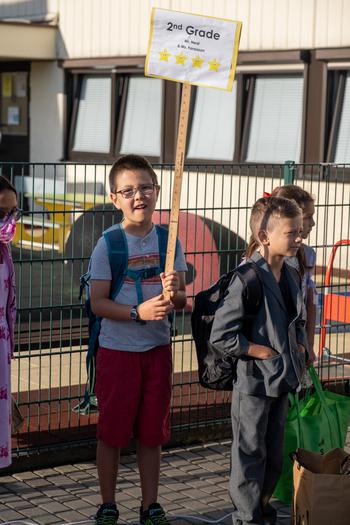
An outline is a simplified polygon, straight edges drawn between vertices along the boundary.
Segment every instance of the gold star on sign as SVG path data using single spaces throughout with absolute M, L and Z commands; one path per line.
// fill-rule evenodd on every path
M 160 57 L 159 59 L 160 61 L 164 61 L 168 62 L 168 60 L 171 55 L 172 54 L 168 53 L 167 49 L 163 49 L 165 50 L 159 52 Z
M 221 64 L 216 61 L 216 59 L 211 59 L 213 60 L 209 61 L 209 70 L 212 70 L 218 72 L 218 68 L 219 68 Z
M 194 58 L 192 58 L 192 64 L 194 68 L 201 68 L 204 61 L 205 60 L 201 59 L 198 55 Z
M 188 57 L 186 57 L 182 52 L 178 55 L 175 55 L 176 61 L 177 64 L 181 64 L 184 65 L 185 63 L 185 59 L 186 61 Z

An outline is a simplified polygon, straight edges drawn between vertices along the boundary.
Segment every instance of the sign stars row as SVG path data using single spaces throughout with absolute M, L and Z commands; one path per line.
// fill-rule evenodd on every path
M 204 60 L 197 55 L 195 57 L 191 58 L 192 62 L 192 68 L 201 68 L 204 62 Z M 158 60 L 168 62 L 170 57 L 173 56 L 165 49 L 159 52 L 160 58 Z M 209 66 L 209 70 L 218 72 L 218 70 L 221 64 L 216 61 L 216 59 L 213 59 L 208 62 Z M 182 53 L 175 55 L 176 63 L 177 64 L 185 65 L 185 61 L 189 58 Z

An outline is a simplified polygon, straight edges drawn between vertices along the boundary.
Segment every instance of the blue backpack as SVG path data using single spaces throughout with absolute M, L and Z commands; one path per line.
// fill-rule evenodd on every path
M 138 301 L 138 305 L 143 301 L 141 284 L 143 279 L 147 279 L 158 275 L 164 271 L 168 236 L 168 230 L 156 224 L 156 229 L 158 237 L 159 255 L 159 267 L 137 270 L 132 270 L 128 269 L 128 247 L 124 229 L 117 223 L 102 233 L 107 246 L 110 267 L 112 272 L 112 282 L 111 286 L 110 299 L 115 300 L 127 276 L 135 281 Z M 91 311 L 90 294 L 90 262 L 88 270 L 80 279 L 80 301 L 84 290 L 86 294 L 85 311 L 89 321 L 88 326 L 89 339 L 86 359 L 87 381 L 84 398 L 78 405 L 73 408 L 73 411 L 83 414 L 89 414 L 97 411 L 97 401 L 95 392 L 96 374 L 96 358 L 99 345 L 99 336 L 101 328 L 102 317 L 97 316 Z

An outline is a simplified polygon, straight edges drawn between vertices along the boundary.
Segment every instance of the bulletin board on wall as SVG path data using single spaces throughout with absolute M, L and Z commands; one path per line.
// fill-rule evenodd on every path
M 25 72 L 4 72 L 0 74 L 1 84 L 1 90 L 0 94 L 1 100 L 1 132 L 5 135 L 20 135 L 24 136 L 28 134 L 28 74 Z

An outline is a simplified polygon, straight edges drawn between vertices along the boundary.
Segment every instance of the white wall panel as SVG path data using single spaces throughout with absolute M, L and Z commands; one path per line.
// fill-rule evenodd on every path
M 58 67 L 56 62 L 33 62 L 31 66 L 30 83 L 31 100 L 30 112 L 31 116 L 30 121 L 30 162 L 57 162 L 63 157 L 63 137 L 62 128 L 63 124 L 64 74 L 62 68 Z
M 299 0 L 300 24 L 300 34 L 302 37 L 304 43 L 303 47 L 310 48 L 314 47 L 314 36 L 315 16 L 317 0 L 306 0 L 308 1 Z
M 0 17 L 35 17 L 58 11 L 62 45 L 59 45 L 60 56 L 74 58 L 108 56 L 142 55 L 146 53 L 148 39 L 150 11 L 153 5 L 166 8 L 242 20 L 243 26 L 240 50 L 268 50 L 350 46 L 350 0 L 117 0 L 32 0 L 28 1 L 0 0 Z

